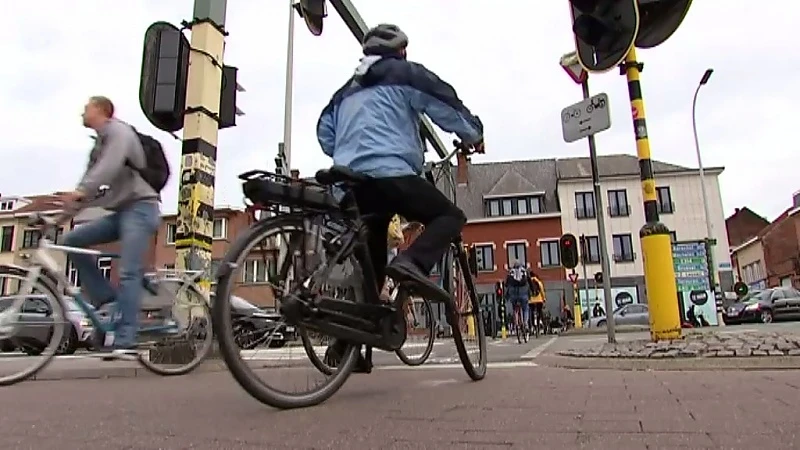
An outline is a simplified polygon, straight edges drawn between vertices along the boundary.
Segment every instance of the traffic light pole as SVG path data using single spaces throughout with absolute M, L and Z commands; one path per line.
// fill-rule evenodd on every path
M 601 270 L 603 274 L 603 285 L 604 299 L 606 314 L 606 325 L 608 342 L 613 344 L 616 340 L 615 335 L 615 322 L 613 314 L 613 300 L 611 295 L 610 278 L 611 278 L 605 221 L 605 212 L 603 204 L 597 159 L 596 146 L 594 135 L 588 135 L 593 188 L 593 194 L 595 201 L 600 250 Z M 581 83 L 584 100 L 590 98 L 590 94 L 587 75 L 587 78 Z M 588 290 L 586 294 L 588 301 Z
M 640 82 L 640 67 L 636 57 L 635 47 L 631 47 L 622 66 L 627 79 L 642 185 L 645 223 L 640 232 L 646 289 L 649 307 L 651 338 L 655 341 L 681 338 L 681 320 L 677 302 L 678 296 L 675 277 L 669 229 L 659 221 L 656 190 Z
M 195 0 L 191 32 L 191 48 L 188 73 L 186 104 L 179 185 L 178 210 L 176 241 L 176 266 L 177 271 L 190 270 L 203 270 L 210 265 L 213 233 L 215 170 L 217 153 L 218 121 L 225 31 L 226 0 Z M 206 291 L 210 288 L 208 276 L 200 284 Z

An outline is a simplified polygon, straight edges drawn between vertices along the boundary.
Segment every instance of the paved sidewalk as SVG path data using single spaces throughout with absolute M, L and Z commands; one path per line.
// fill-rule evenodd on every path
M 226 373 L 207 373 L 189 377 L 88 380 L 28 383 L 3 389 L 0 394 L 0 449 L 62 450 L 66 448 L 151 449 L 330 449 L 353 448 L 390 449 L 529 449 L 533 448 L 582 449 L 674 449 L 678 448 L 751 449 L 757 448 L 788 449 L 797 446 L 800 423 L 796 402 L 800 399 L 800 383 L 796 372 L 640 372 L 576 371 L 536 367 L 523 369 L 491 370 L 484 382 L 469 382 L 462 370 L 385 371 L 355 376 L 335 397 L 319 407 L 292 411 L 276 411 L 250 399 Z

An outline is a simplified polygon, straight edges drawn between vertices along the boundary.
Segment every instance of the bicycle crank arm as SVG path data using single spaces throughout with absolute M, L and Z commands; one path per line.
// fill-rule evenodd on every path
M 364 345 L 391 352 L 401 348 L 405 340 L 405 335 L 404 333 L 401 340 L 394 336 L 388 339 L 379 332 L 375 331 L 369 331 L 349 326 L 331 321 L 326 321 L 318 319 L 309 319 L 300 322 L 301 326 L 327 336 L 353 344 L 360 345 Z

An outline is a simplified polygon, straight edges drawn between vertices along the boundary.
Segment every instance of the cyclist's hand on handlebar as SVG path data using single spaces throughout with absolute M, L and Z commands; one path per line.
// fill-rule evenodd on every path
M 473 153 L 481 154 L 485 154 L 485 145 L 483 139 L 480 140 L 480 141 L 474 144 L 472 144 Z

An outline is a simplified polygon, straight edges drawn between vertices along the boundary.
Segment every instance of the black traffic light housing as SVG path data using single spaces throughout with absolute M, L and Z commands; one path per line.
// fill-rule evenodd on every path
M 296 10 L 304 20 L 310 32 L 315 36 L 321 36 L 323 29 L 323 25 L 324 19 L 327 15 L 327 9 L 326 0 L 299 0 L 299 2 L 294 5 Z
M 498 299 L 502 299 L 503 297 L 504 291 L 504 287 L 503 282 L 497 281 L 495 287 L 495 292 Z
M 169 132 L 175 132 L 183 128 L 186 105 L 190 44 L 180 29 L 167 22 L 155 22 L 148 27 L 145 34 L 139 92 L 140 107 L 150 123 L 158 129 Z M 236 108 L 237 91 L 242 90 L 237 81 L 238 68 L 223 65 L 218 121 L 220 129 L 236 126 L 236 116 L 244 114 Z
M 603 282 L 603 273 L 601 272 L 596 272 L 594 275 L 594 281 L 598 284 L 602 284 Z
M 182 129 L 186 102 L 186 88 L 188 75 L 190 43 L 178 27 L 166 22 L 155 22 L 148 27 L 145 33 L 139 92 L 140 107 L 150 123 L 160 130 L 174 132 Z
M 560 251 L 562 266 L 568 269 L 574 269 L 578 264 L 579 260 L 578 245 L 576 237 L 572 234 L 567 233 L 562 236 L 559 241 Z
M 691 5 L 692 0 L 649 0 L 647 1 L 641 1 L 638 7 L 640 19 L 639 31 L 635 41 L 635 47 L 646 49 L 654 47 L 659 45 L 668 39 L 678 28 L 684 19 Z
M 468 261 L 468 265 L 469 271 L 473 276 L 477 276 L 478 272 L 477 250 L 474 245 L 470 245 L 467 247 Z
M 739 281 L 734 284 L 733 289 L 734 292 L 737 296 L 741 297 L 745 296 L 749 292 L 749 288 L 748 287 L 744 282 Z
M 625 57 L 634 44 L 639 26 L 639 13 L 638 0 L 570 0 L 570 4 L 573 24 L 572 29 L 574 34 L 578 58 L 581 65 L 589 72 L 604 72 L 617 66 Z

